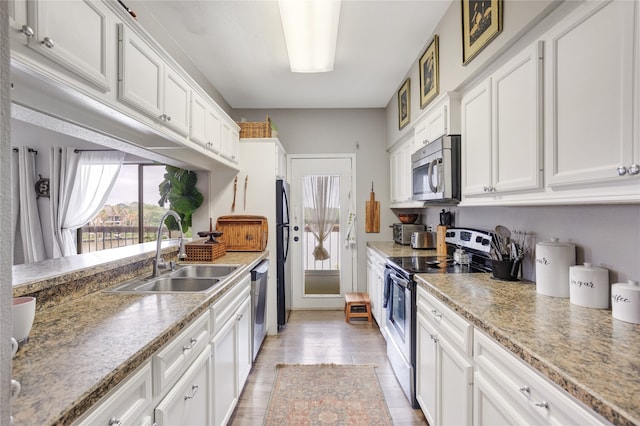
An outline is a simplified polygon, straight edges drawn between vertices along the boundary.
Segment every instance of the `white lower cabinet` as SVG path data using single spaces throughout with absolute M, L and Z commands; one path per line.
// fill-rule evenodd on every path
M 371 303 L 371 309 L 372 315 L 378 324 L 383 335 L 386 339 L 386 334 L 384 330 L 385 320 L 384 316 L 385 310 L 383 307 L 384 299 L 384 279 L 385 259 L 369 248 L 368 250 L 367 263 L 367 291 L 369 295 Z
M 214 333 L 211 342 L 212 374 L 212 389 L 213 425 L 225 425 L 231 417 L 252 365 L 251 313 L 250 292 L 250 275 L 247 275 L 240 284 L 214 304 L 211 310 L 214 327 Z
M 417 306 L 417 344 L 416 387 L 417 399 L 430 425 L 470 425 L 472 420 L 472 403 L 473 369 L 471 352 L 472 326 L 458 315 L 446 307 L 423 289 L 418 287 Z
M 207 425 L 211 423 L 211 384 L 211 349 L 207 346 L 176 384 L 155 409 L 155 421 L 158 426 L 181 425 Z
M 475 395 L 474 414 L 474 425 L 520 424 L 587 425 L 609 424 L 605 420 L 561 389 L 485 334 L 475 329 L 474 340 L 474 391 Z
M 152 386 L 151 363 L 146 362 L 130 377 L 120 384 L 106 397 L 104 402 L 100 404 L 88 414 L 75 423 L 78 426 L 106 426 L 121 425 L 150 426 L 152 422 Z

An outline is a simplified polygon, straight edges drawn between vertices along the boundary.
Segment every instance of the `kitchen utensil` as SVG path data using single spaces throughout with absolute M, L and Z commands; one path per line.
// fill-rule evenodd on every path
M 570 266 L 569 270 L 570 284 L 570 303 L 590 308 L 603 309 L 608 309 L 610 297 L 609 274 L 608 268 L 594 267 L 589 263 L 582 265 Z
M 401 223 L 406 224 L 411 224 L 415 223 L 418 217 L 418 214 L 397 214 L 397 216 Z
M 380 202 L 375 200 L 375 195 L 374 190 L 373 183 L 372 181 L 370 196 L 370 200 L 365 203 L 365 233 L 380 233 Z
M 512 259 L 501 260 L 491 259 L 493 277 L 501 280 L 512 281 L 518 281 L 518 275 L 520 262 Z
M 23 342 L 27 340 L 34 321 L 35 313 L 36 301 L 35 297 L 18 297 L 13 299 L 12 307 L 13 329 L 13 337 L 19 342 Z
M 248 181 L 248 176 L 247 174 L 245 178 L 244 189 L 244 199 L 243 210 L 247 211 L 246 210 L 247 195 Z
M 447 226 L 442 225 L 438 225 L 436 229 L 436 250 L 438 256 L 447 256 L 447 252 L 446 237 Z
M 445 211 L 443 208 L 439 216 L 440 220 L 440 225 L 445 226 L 451 226 L 452 220 L 452 213 L 449 211 Z
M 233 197 L 232 205 L 231 208 L 231 212 L 234 212 L 235 210 L 236 198 L 237 188 L 237 184 L 238 180 L 237 175 L 234 180 Z
M 569 267 L 575 265 L 575 245 L 568 243 L 559 242 L 558 238 L 551 238 L 551 240 L 546 242 L 540 242 L 536 244 L 536 289 L 538 293 L 549 296 L 567 298 L 570 296 L 569 286 Z
M 623 321 L 636 324 L 640 324 L 640 286 L 638 282 L 629 280 L 628 283 L 616 283 L 612 285 L 611 290 L 612 314 L 614 318 Z

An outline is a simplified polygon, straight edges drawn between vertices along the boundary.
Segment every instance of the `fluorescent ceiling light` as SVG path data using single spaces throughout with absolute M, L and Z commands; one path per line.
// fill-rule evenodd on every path
M 328 72 L 333 70 L 340 11 L 340 0 L 278 0 L 291 71 L 293 72 L 308 73 Z

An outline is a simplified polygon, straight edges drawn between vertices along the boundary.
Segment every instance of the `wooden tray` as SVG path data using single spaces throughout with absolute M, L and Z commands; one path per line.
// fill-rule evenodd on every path
M 227 251 L 265 251 L 268 239 L 268 226 L 266 217 L 262 216 L 248 215 L 229 215 L 227 216 L 220 216 L 217 220 L 216 225 L 216 229 L 223 232 L 222 236 L 217 239 L 225 243 Z

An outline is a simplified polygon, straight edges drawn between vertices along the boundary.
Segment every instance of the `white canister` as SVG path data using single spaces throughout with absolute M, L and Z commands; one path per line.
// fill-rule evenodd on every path
M 549 242 L 540 242 L 536 244 L 536 289 L 538 293 L 549 296 L 556 297 L 569 298 L 570 294 L 569 286 L 569 267 L 575 265 L 575 245 L 568 243 L 563 243 L 559 242 L 558 238 L 553 238 Z
M 569 266 L 570 288 L 570 303 L 590 308 L 603 309 L 608 309 L 610 297 L 609 272 L 607 268 L 595 267 L 585 261 L 584 266 Z
M 611 296 L 612 312 L 613 318 L 630 323 L 640 324 L 640 284 L 636 281 L 628 281 L 628 283 L 616 283 L 612 285 L 611 292 Z

